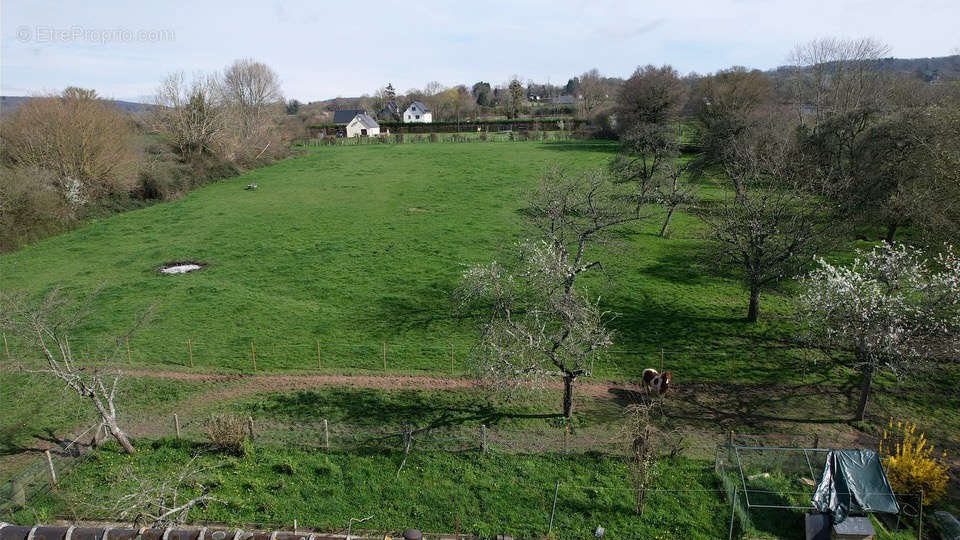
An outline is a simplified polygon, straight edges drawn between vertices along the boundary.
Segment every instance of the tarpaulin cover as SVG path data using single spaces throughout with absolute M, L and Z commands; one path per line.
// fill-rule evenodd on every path
M 821 512 L 828 512 L 832 514 L 834 524 L 842 523 L 850 512 L 875 512 L 898 513 L 899 509 L 892 489 L 885 475 L 878 455 L 874 451 L 863 449 L 846 449 L 829 451 L 822 477 L 812 499 L 813 505 Z

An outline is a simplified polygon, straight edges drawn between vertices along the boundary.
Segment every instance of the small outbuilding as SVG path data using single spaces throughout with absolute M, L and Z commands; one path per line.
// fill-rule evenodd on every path
M 346 137 L 378 136 L 380 133 L 380 126 L 374 119 L 365 113 L 361 113 L 356 115 L 346 126 Z

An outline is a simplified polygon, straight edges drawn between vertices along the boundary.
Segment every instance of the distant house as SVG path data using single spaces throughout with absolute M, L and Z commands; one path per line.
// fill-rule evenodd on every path
M 372 136 L 377 136 L 380 132 L 380 125 L 371 117 L 365 113 L 355 114 L 353 119 L 346 124 L 346 137 Z
M 381 121 L 391 122 L 392 121 L 399 121 L 400 117 L 400 112 L 398 106 L 395 102 L 391 102 L 386 105 L 377 115 L 377 119 Z
M 358 110 L 339 110 L 335 111 L 334 116 L 333 123 L 339 125 L 345 125 L 349 123 L 358 115 L 363 114 L 367 114 L 365 110 L 360 109 Z
M 572 105 L 576 104 L 576 98 L 572 95 L 561 95 L 552 99 L 552 104 L 563 105 Z
M 415 101 L 408 106 L 403 115 L 403 121 L 407 123 L 432 123 L 432 113 L 428 107 L 423 103 L 419 101 Z

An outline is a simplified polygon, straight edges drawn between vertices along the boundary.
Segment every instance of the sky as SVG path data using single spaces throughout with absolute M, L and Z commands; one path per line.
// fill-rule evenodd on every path
M 164 76 L 181 70 L 188 76 L 222 70 L 235 59 L 252 58 L 270 65 L 280 76 L 285 97 L 306 102 L 336 97 L 370 94 L 390 81 L 401 92 L 437 81 L 447 86 L 484 80 L 497 85 L 518 74 L 522 79 L 563 85 L 570 77 L 595 67 L 605 75 L 627 77 L 641 64 L 670 64 L 683 73 L 707 73 L 735 65 L 766 69 L 785 64 L 793 45 L 821 37 L 874 37 L 889 44 L 893 56 L 907 58 L 960 54 L 960 0 L 738 0 L 654 1 L 560 0 L 408 1 L 376 0 L 178 1 L 78 1 L 2 0 L 0 4 L 0 94 L 29 95 L 56 92 L 68 86 L 92 87 L 105 97 L 148 102 Z

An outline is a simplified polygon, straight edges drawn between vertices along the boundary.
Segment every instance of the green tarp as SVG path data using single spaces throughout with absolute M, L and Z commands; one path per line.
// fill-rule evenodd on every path
M 885 475 L 878 455 L 874 451 L 863 449 L 846 449 L 829 451 L 821 480 L 812 499 L 813 505 L 821 512 L 828 512 L 832 514 L 834 524 L 842 523 L 850 512 L 875 512 L 898 513 L 899 509 L 892 489 Z

